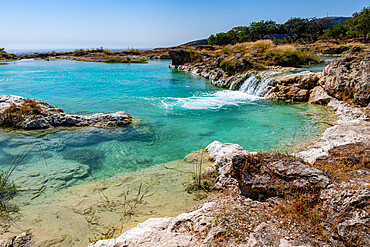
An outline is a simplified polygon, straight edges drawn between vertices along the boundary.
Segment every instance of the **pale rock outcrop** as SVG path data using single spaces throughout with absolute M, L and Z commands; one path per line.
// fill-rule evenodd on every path
M 335 125 L 325 130 L 319 140 L 310 145 L 306 149 L 295 154 L 298 157 L 303 158 L 306 162 L 313 163 L 321 156 L 328 155 L 328 151 L 335 146 L 361 142 L 366 144 L 370 144 L 370 131 L 369 114 L 367 110 L 359 107 L 353 106 L 335 99 L 331 99 L 328 105 L 334 109 L 339 118 Z
M 352 99 L 362 106 L 367 106 L 370 102 L 370 55 L 365 55 L 358 57 L 348 57 L 336 59 L 331 62 L 328 66 L 326 66 L 323 72 L 324 76 L 320 79 L 319 83 L 325 90 L 328 94 L 340 100 L 345 100 Z
M 271 99 L 291 101 L 295 101 L 304 102 L 308 101 L 309 97 L 309 93 L 311 89 L 315 87 L 322 73 L 315 73 L 308 71 L 304 71 L 304 72 L 287 75 L 276 78 L 275 83 L 276 85 L 266 97 L 266 98 Z
M 310 94 L 308 102 L 311 103 L 323 105 L 327 105 L 330 101 L 332 97 L 328 95 L 326 91 L 320 86 L 315 86 L 310 92 Z
M 310 89 L 314 87 L 317 83 L 321 76 L 321 72 L 316 73 L 309 71 L 303 71 L 303 72 L 287 75 L 281 77 L 277 79 L 277 83 L 280 84 L 285 85 L 289 85 L 296 84 L 298 88 L 305 89 Z
M 302 244 L 297 245 L 291 242 L 284 238 L 279 238 L 279 234 L 276 228 L 273 224 L 269 224 L 269 223 L 264 222 L 262 223 L 256 227 L 255 231 L 250 233 L 248 242 L 247 243 L 246 247 L 265 247 L 269 246 L 284 247 L 308 247 L 312 245 L 300 245 Z
M 231 175 L 233 162 L 234 157 L 241 156 L 245 157 L 250 153 L 243 149 L 240 145 L 231 143 L 222 143 L 218 141 L 215 141 L 208 145 L 206 149 L 211 159 L 214 163 L 215 168 L 218 170 L 219 174 L 218 180 L 216 186 L 220 188 L 225 187 L 234 186 L 238 185 L 236 181 Z
M 351 246 L 365 246 L 369 243 L 370 237 L 370 179 L 364 179 L 355 181 L 354 180 L 332 185 L 328 189 L 323 191 L 320 196 L 323 201 L 323 205 L 322 209 L 325 213 L 325 220 L 323 221 L 323 225 L 327 232 L 331 242 L 336 246 L 344 246 L 343 242 Z M 367 177 L 369 177 L 369 171 L 367 171 Z
M 146 247 L 165 246 L 169 247 L 186 246 L 204 246 L 203 244 L 199 243 L 195 235 L 195 232 L 200 232 L 207 229 L 208 230 L 211 226 L 214 218 L 207 215 L 215 208 L 216 204 L 217 203 L 211 202 L 204 204 L 201 208 L 191 212 L 181 214 L 175 217 L 151 218 L 142 223 L 140 223 L 134 228 L 126 232 L 116 239 L 100 240 L 90 245 L 90 247 L 121 247 L 125 246 L 132 247 Z M 183 224 L 195 227 L 193 228 L 194 235 L 185 229 Z

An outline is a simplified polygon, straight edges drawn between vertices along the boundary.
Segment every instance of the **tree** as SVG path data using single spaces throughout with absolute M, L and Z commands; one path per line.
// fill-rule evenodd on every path
M 306 38 L 314 42 L 318 40 L 318 38 L 324 34 L 325 30 L 327 30 L 330 25 L 330 21 L 328 19 L 324 19 L 310 18 L 306 25 L 306 30 L 305 32 Z
M 284 32 L 292 38 L 294 39 L 292 40 L 298 40 L 304 37 L 304 33 L 306 32 L 308 21 L 308 19 L 306 18 L 292 17 L 294 18 L 290 18 L 287 22 L 286 21 L 283 25 Z
M 229 44 L 231 40 L 228 34 L 221 32 L 223 33 L 218 33 L 215 35 L 211 35 L 208 40 L 208 43 L 211 44 L 220 45 L 224 45 Z
M 244 27 L 240 27 L 240 29 L 238 33 L 238 38 L 239 42 L 245 42 L 250 41 L 250 34 L 249 27 L 245 26 Z
M 348 28 L 347 35 L 351 37 L 360 37 L 365 38 L 370 37 L 370 7 L 364 7 L 362 11 L 358 13 L 354 13 L 352 18 L 350 18 L 346 21 L 345 26 Z
M 262 20 L 258 22 L 252 22 L 249 27 L 249 35 L 251 40 L 253 41 L 257 40 L 262 39 L 266 36 L 269 36 L 269 38 L 273 38 L 272 35 L 273 34 L 277 33 L 277 26 L 275 21 L 270 20 L 266 21 Z
M 324 37 L 336 39 L 341 39 L 345 37 L 346 37 L 346 33 L 348 30 L 344 24 L 338 24 L 326 30 L 323 36 Z

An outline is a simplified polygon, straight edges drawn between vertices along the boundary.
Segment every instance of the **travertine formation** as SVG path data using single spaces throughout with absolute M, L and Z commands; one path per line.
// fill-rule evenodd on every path
M 27 129 L 45 129 L 60 126 L 94 126 L 98 127 L 119 126 L 130 124 L 133 121 L 130 115 L 122 111 L 110 114 L 99 113 L 89 116 L 76 115 L 64 113 L 62 109 L 54 107 L 46 103 L 36 100 L 23 99 L 23 97 L 11 95 L 0 95 L 0 126 L 5 127 Z

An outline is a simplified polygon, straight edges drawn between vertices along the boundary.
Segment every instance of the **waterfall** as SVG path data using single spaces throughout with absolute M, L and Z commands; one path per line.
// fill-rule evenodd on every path
M 252 95 L 262 97 L 269 93 L 272 88 L 272 85 L 274 81 L 273 75 L 277 74 L 276 72 L 269 71 L 265 72 L 251 73 L 244 81 L 241 85 L 238 91 Z

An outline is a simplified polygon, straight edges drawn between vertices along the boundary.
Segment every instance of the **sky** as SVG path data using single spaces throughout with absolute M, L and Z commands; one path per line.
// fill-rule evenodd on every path
M 121 0 L 6 0 L 0 0 L 0 47 L 4 47 L 8 50 L 23 49 L 58 49 L 91 48 L 103 47 L 113 49 L 142 48 L 149 48 L 175 46 L 189 41 L 206 38 L 211 34 L 226 31 L 236 26 L 245 26 L 253 21 L 266 20 L 270 19 L 282 24 L 291 17 L 314 17 L 337 16 L 351 16 L 353 12 L 357 12 L 370 5 L 368 0 L 293 0 L 234 0 L 189 0 L 185 1 L 153 0 L 135 0 L 131 1 Z

